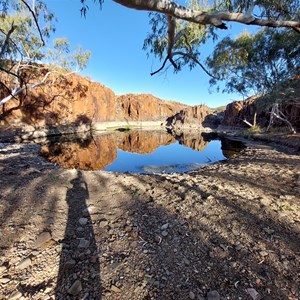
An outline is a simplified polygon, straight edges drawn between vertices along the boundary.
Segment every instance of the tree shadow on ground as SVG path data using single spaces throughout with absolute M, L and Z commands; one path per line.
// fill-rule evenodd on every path
M 251 299 L 244 290 L 254 287 L 266 299 L 296 299 L 297 289 L 297 249 L 294 245 L 299 244 L 297 231 L 285 226 L 266 210 L 263 219 L 260 213 L 260 209 L 254 202 L 245 207 L 243 202 L 233 202 L 230 193 L 221 197 L 205 193 L 201 188 L 187 185 L 185 193 L 170 196 L 170 185 L 176 187 L 177 182 L 168 182 L 169 187 L 164 188 L 166 179 L 158 176 L 158 181 L 161 181 L 160 191 L 154 191 L 152 195 L 146 192 L 135 197 L 134 204 L 130 206 L 134 211 L 132 223 L 136 224 L 142 241 L 142 248 L 138 250 L 140 263 L 134 262 L 136 282 L 141 281 L 140 289 L 148 289 L 147 299 L 188 299 L 191 291 L 200 300 L 211 290 L 218 290 L 222 298 L 235 299 Z M 140 176 L 136 178 L 138 187 L 148 184 L 147 177 Z M 179 187 L 184 188 L 184 181 L 179 181 Z M 140 271 L 142 278 L 137 277 Z

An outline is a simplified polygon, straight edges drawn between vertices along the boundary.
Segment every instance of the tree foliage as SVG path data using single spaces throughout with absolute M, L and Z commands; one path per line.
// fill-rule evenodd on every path
M 267 28 L 261 29 L 257 34 L 250 34 L 247 30 L 234 39 L 227 37 L 217 44 L 212 55 L 207 59 L 207 63 L 212 73 L 216 75 L 217 79 L 213 78 L 210 81 L 211 85 L 218 85 L 220 81 L 224 81 L 226 85 L 223 92 L 237 92 L 247 96 L 250 94 L 263 94 L 272 90 L 276 84 L 300 72 L 300 35 L 296 32 L 284 29 L 278 30 Z
M 0 102 L 0 106 L 24 91 L 34 88 L 39 85 L 44 84 L 51 74 L 55 73 L 60 74 L 65 74 L 70 72 L 70 70 L 78 71 L 82 69 L 86 66 L 90 53 L 79 48 L 76 52 L 71 53 L 70 49 L 70 45 L 66 39 L 55 39 L 51 47 L 49 41 L 52 34 L 55 30 L 54 24 L 55 20 L 54 14 L 48 11 L 46 6 L 42 1 L 37 0 L 30 3 L 24 0 L 0 0 L 0 71 L 0 83 L 6 95 Z

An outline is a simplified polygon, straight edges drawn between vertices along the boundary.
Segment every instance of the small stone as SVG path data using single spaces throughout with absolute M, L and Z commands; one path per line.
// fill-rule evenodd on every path
M 189 266 L 190 265 L 190 261 L 186 258 L 184 258 L 183 261 L 186 266 Z
M 268 228 L 264 228 L 264 231 L 268 234 L 273 234 L 275 231 L 272 229 Z
M 136 241 L 132 241 L 134 242 L 131 242 L 130 246 L 133 248 L 136 248 L 138 244 L 138 242 Z
M 207 293 L 207 300 L 220 300 L 220 296 L 218 292 L 216 291 L 211 291 Z
M 7 277 L 2 277 L 4 278 L 0 278 L 0 282 L 1 284 L 5 284 L 9 282 L 11 279 Z
M 195 295 L 191 290 L 189 293 L 189 298 L 191 299 L 195 299 Z
M 132 227 L 130 226 L 126 226 L 124 230 L 124 231 L 128 233 L 132 231 Z
M 116 293 L 121 293 L 121 289 L 114 285 L 111 286 L 111 291 L 112 291 Z
M 76 228 L 76 231 L 79 232 L 84 232 L 84 228 L 80 226 Z
M 87 218 L 80 218 L 79 221 L 80 225 L 83 226 L 87 224 L 88 220 Z
M 71 267 L 75 266 L 76 263 L 75 260 L 72 259 L 68 261 L 64 264 L 64 268 L 65 270 L 68 269 L 73 268 Z
M 84 239 L 85 238 L 81 238 L 80 237 L 79 242 L 78 248 L 88 248 L 90 243 L 89 241 Z
M 162 225 L 161 228 L 162 231 L 167 229 L 169 227 L 169 223 L 166 223 Z
M 18 291 L 16 291 L 12 293 L 8 298 L 8 300 L 15 300 L 16 298 L 16 300 L 21 298 L 22 297 L 22 293 Z
M 16 269 L 17 269 L 21 270 L 26 268 L 31 265 L 32 262 L 30 258 L 25 258 L 16 265 Z
M 110 223 L 106 220 L 102 220 L 101 222 L 100 220 L 99 227 L 102 228 L 106 227 L 106 226 Z
M 7 267 L 3 265 L 1 266 L 0 267 L 0 274 L 7 270 Z
M 161 235 L 162 233 L 162 236 L 166 237 L 168 234 L 168 232 L 164 230 L 165 231 L 162 231 Z
M 46 243 L 52 239 L 51 234 L 48 232 L 42 232 L 42 233 L 38 235 L 34 244 L 34 248 L 39 248 Z
M 68 290 L 68 292 L 67 290 L 68 294 L 75 296 L 79 294 L 82 290 L 82 284 L 80 280 L 76 280 Z
M 268 256 L 269 253 L 266 251 L 260 251 L 259 254 L 263 257 Z

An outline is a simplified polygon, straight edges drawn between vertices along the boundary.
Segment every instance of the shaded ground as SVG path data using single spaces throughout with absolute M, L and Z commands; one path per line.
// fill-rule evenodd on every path
M 150 175 L 115 174 L 61 169 L 48 163 L 38 155 L 38 145 L 1 144 L 0 155 L 1 182 L 0 189 L 0 299 L 214 299 L 209 292 L 216 289 L 222 299 L 255 299 L 248 293 L 255 290 L 265 299 L 300 299 L 300 208 L 300 156 L 280 153 L 267 147 L 261 149 L 247 149 L 236 159 L 216 164 L 188 174 Z

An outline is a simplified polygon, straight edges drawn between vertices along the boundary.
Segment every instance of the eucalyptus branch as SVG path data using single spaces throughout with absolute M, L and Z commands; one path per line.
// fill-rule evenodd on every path
M 211 77 L 217 80 L 218 80 L 220 79 L 216 77 L 209 72 L 204 66 L 195 56 L 190 53 L 186 53 L 181 51 L 178 51 L 173 53 L 173 56 L 178 55 L 185 56 L 191 59 L 202 68 L 205 73 Z
M 42 42 L 43 46 L 45 46 L 45 41 L 44 41 L 42 33 L 40 27 L 38 23 L 38 20 L 37 20 L 35 12 L 34 12 L 26 1 L 27 0 L 21 0 L 21 2 L 25 5 L 32 15 L 35 23 L 37 27 L 40 37 L 40 38 Z
M 5 52 L 9 42 L 10 37 L 14 31 L 14 30 L 18 27 L 14 25 L 14 22 L 12 22 L 11 27 L 7 34 L 3 33 L 5 34 L 5 39 L 1 48 L 0 55 L 0 59 L 4 54 Z

